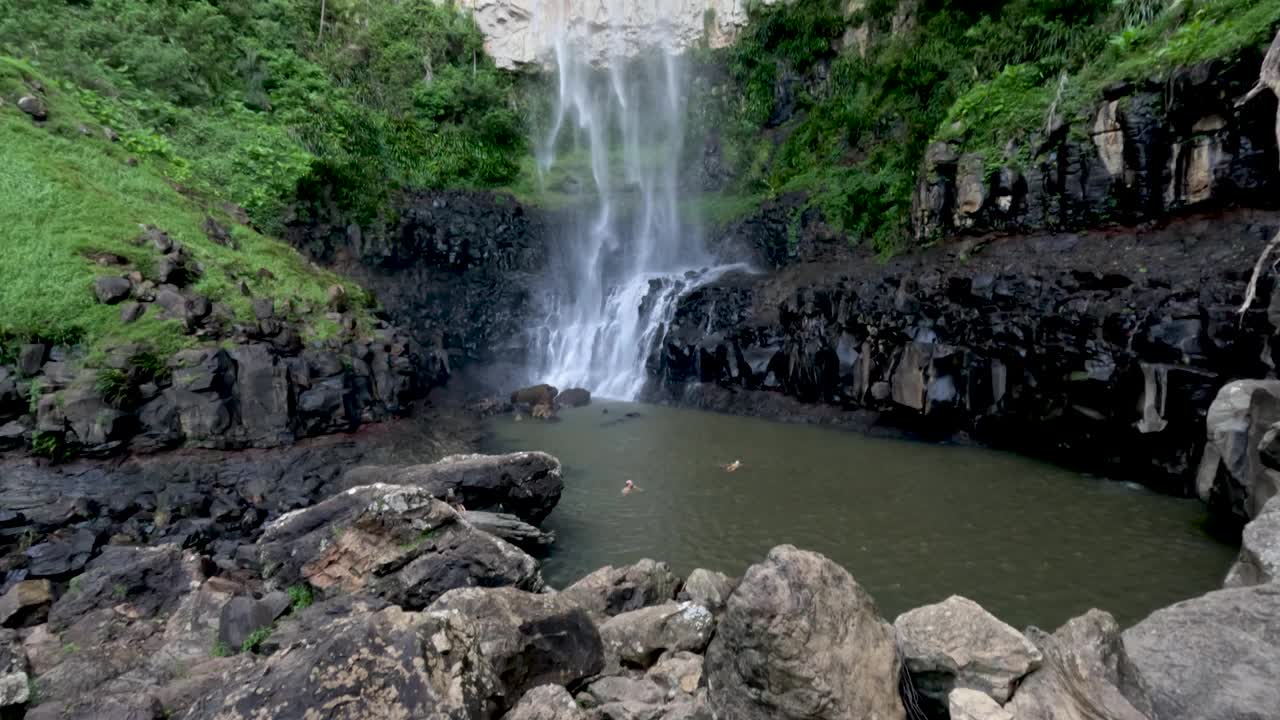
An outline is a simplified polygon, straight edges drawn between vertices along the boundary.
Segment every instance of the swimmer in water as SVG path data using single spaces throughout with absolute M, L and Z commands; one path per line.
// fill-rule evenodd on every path
M 722 466 L 725 471 L 730 473 L 734 472 L 741 467 L 741 460 L 736 460 L 731 463 Z
M 624 484 L 622 491 L 622 495 L 628 495 L 634 490 L 639 490 L 639 488 L 635 486 L 632 480 L 627 479 Z

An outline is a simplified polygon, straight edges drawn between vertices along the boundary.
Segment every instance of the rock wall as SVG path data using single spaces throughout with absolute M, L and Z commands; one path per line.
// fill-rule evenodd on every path
M 944 142 L 929 147 L 914 198 L 915 230 L 920 241 L 992 231 L 1022 232 L 1090 227 L 1109 222 L 1132 224 L 1162 219 L 1169 214 L 1213 207 L 1248 206 L 1273 208 L 1280 204 L 1276 127 L 1277 103 L 1274 93 L 1262 92 L 1240 106 L 1235 105 L 1257 81 L 1261 52 L 1247 52 L 1238 58 L 1209 62 L 1175 72 L 1168 82 L 1125 83 L 1108 87 L 1086 123 L 1073 125 L 1057 115 L 1049 119 L 1049 129 L 1020 146 L 1012 146 L 1005 152 L 1030 157 L 1029 163 L 960 152 Z
M 526 338 L 532 322 L 536 287 L 547 265 L 543 234 L 550 221 L 544 214 L 529 210 L 507 195 L 481 191 L 432 191 L 406 194 L 398 200 L 395 224 L 353 222 L 331 203 L 317 202 L 308 206 L 288 232 L 289 241 L 312 258 L 357 281 L 376 294 L 383 307 L 428 351 L 447 361 L 451 369 L 472 361 L 520 361 L 529 346 Z
M 541 65 L 551 58 L 557 38 L 562 35 L 580 40 L 593 65 L 603 65 L 612 57 L 631 57 L 650 47 L 667 43 L 678 51 L 705 44 L 718 48 L 730 44 L 747 21 L 748 0 L 652 0 L 648 2 L 622 2 L 618 0 L 557 0 L 551 3 L 532 0 L 461 0 L 460 6 L 471 10 L 486 39 L 486 49 L 500 68 L 515 69 Z M 762 0 L 766 6 L 779 0 Z
M 1272 307 L 1272 279 L 1264 279 L 1259 299 L 1243 317 L 1236 314 L 1256 255 L 1280 228 L 1280 213 L 1245 211 L 1182 220 L 1158 229 L 1039 235 L 1006 240 L 969 241 L 885 263 L 849 250 L 843 238 L 829 239 L 815 218 L 801 233 L 801 242 L 782 253 L 768 216 L 783 209 L 768 208 L 726 234 L 735 243 L 754 241 L 759 264 L 786 263 L 768 274 L 731 276 L 687 294 L 650 362 L 649 398 L 736 412 L 840 420 L 840 411 L 860 411 L 863 424 L 887 425 L 937 437 L 962 436 L 1060 459 L 1072 465 L 1145 479 L 1175 493 L 1192 494 L 1194 469 L 1204 440 L 1204 417 L 1219 387 L 1234 378 L 1273 376 L 1280 351 L 1280 318 Z

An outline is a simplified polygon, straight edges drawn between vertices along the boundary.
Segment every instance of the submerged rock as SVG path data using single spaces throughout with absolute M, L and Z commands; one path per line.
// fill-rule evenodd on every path
M 453 455 L 431 464 L 395 467 L 389 466 L 361 466 L 348 471 L 342 483 L 348 487 L 378 483 L 418 486 L 441 499 L 450 498 L 462 503 L 469 510 L 486 510 L 514 514 L 524 521 L 535 524 L 539 523 L 554 509 L 560 498 L 563 486 L 560 462 L 549 454 L 538 452 L 522 452 L 505 455 Z
M 1242 544 L 1239 557 L 1230 570 L 1224 582 L 1224 587 L 1235 587 L 1265 584 L 1280 579 L 1280 497 L 1270 499 L 1259 515 L 1245 526 L 1242 535 Z
M 823 556 L 784 545 L 773 549 L 765 560 L 749 568 L 730 598 L 705 659 L 710 704 L 717 716 L 742 720 L 901 720 L 906 716 L 897 692 L 900 666 L 893 628 L 879 616 L 873 600 L 844 569 Z
M 643 559 L 633 565 L 621 567 L 606 566 L 591 573 L 564 590 L 561 594 L 567 601 L 582 607 L 595 617 L 611 616 L 666 602 L 674 598 L 680 583 L 667 564 L 649 559 Z
M 1237 720 L 1243 718 L 1273 718 L 1280 707 L 1280 685 L 1276 681 L 1276 669 L 1280 667 L 1280 583 L 1220 590 L 1161 609 L 1123 633 L 1124 647 L 1141 679 L 1149 689 L 1154 720 L 1193 718 L 1200 720 Z
M 920 693 L 944 707 L 953 688 L 967 688 L 986 693 L 1000 704 L 1009 700 L 1018 681 L 1041 664 L 1041 652 L 1023 635 L 989 613 L 975 602 L 959 596 L 952 596 L 943 602 L 915 609 L 899 616 L 894 623 L 906 668 Z

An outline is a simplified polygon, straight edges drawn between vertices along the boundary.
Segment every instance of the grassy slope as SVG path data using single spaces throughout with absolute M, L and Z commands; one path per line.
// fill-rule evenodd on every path
M 336 329 L 323 315 L 327 288 L 340 279 L 309 264 L 289 246 L 239 225 L 216 203 L 204 203 L 181 194 L 166 177 L 161 161 L 144 157 L 136 168 L 125 163 L 129 153 L 119 144 L 111 143 L 76 100 L 20 61 L 0 57 L 0 177 L 0 249 L 0 341 L 10 355 L 15 344 L 34 338 L 56 342 L 82 342 L 91 352 L 126 342 L 142 342 L 159 351 L 169 351 L 192 343 L 175 322 L 158 320 L 153 311 L 131 326 L 119 322 L 119 308 L 98 305 L 91 290 L 95 274 L 120 270 L 100 267 L 82 255 L 88 251 L 107 251 L 129 258 L 145 275 L 154 259 L 153 250 L 131 244 L 145 224 L 156 225 L 190 250 L 206 271 L 194 289 L 231 306 L 239 318 L 250 319 L 249 301 L 235 289 L 235 277 L 245 278 L 255 294 L 312 306 L 312 313 L 305 320 L 312 340 Z M 40 128 L 14 106 L 19 95 L 27 93 L 32 80 L 44 84 L 51 118 Z M 235 250 L 212 243 L 200 227 L 208 215 L 231 227 L 241 249 Z M 275 279 L 256 278 L 259 268 L 270 270 Z M 81 135 L 81 124 L 91 132 Z

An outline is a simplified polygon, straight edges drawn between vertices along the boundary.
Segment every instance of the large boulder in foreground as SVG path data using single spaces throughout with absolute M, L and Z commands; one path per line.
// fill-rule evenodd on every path
M 1200 497 L 1217 511 L 1246 519 L 1257 516 L 1268 501 L 1280 491 L 1280 468 L 1268 467 L 1264 460 L 1264 453 L 1273 454 L 1278 450 L 1276 429 L 1280 420 L 1280 380 L 1242 380 L 1228 384 L 1221 389 L 1210 407 L 1206 420 L 1207 440 L 1197 478 L 1197 491 Z
M 623 666 L 644 669 L 650 668 L 665 652 L 687 651 L 701 653 L 706 647 L 715 626 L 714 616 L 706 607 L 692 602 L 670 602 L 624 613 L 611 618 L 598 627 L 606 652 L 608 671 L 616 671 Z
M 469 510 L 484 510 L 514 514 L 526 522 L 537 525 L 553 510 L 560 498 L 563 488 L 561 465 L 556 458 L 542 452 L 522 452 L 504 455 L 453 455 L 431 464 L 406 466 L 359 466 L 347 472 L 342 485 L 347 488 L 378 483 L 398 485 L 411 485 L 425 489 L 439 499 L 449 499 L 459 501 Z
M 223 684 L 197 700 L 182 717 L 188 720 L 313 720 L 364 720 L 368 718 L 430 718 L 434 720 L 495 717 L 484 700 L 496 682 L 479 659 L 474 627 L 464 619 L 433 616 L 392 607 L 380 608 L 377 602 L 334 605 L 317 604 L 283 626 L 280 634 L 288 638 L 287 644 L 265 660 L 231 674 Z
M 556 685 L 544 685 L 533 689 L 526 693 L 510 713 L 505 716 L 505 720 L 586 720 L 586 716 L 573 698 L 564 687 Z
M 1280 666 L 1280 582 L 1250 587 L 1219 590 L 1157 611 L 1122 634 L 1125 648 L 1138 674 L 1149 690 L 1154 720 L 1229 720 L 1276 718 L 1280 712 L 1280 685 L 1277 681 L 1277 670 Z
M 671 570 L 667 563 L 645 558 L 632 565 L 620 567 L 606 566 L 589 574 L 564 590 L 561 594 L 565 599 L 584 608 L 595 617 L 612 616 L 672 600 L 680 586 L 680 580 Z
M 1225 587 L 1235 587 L 1264 584 L 1280 579 L 1280 497 L 1270 499 L 1259 515 L 1245 526 L 1242 535 L 1242 544 L 1239 557 L 1230 570 L 1224 582 Z
M 920 693 L 944 708 L 951 690 L 957 687 L 981 691 L 1002 704 L 1010 698 L 1018 681 L 1041 664 L 1041 652 L 1021 633 L 999 620 L 973 601 L 959 596 L 952 596 L 943 602 L 914 609 L 899 616 L 894 623 L 906 667 Z
M 569 686 L 600 672 L 604 665 L 604 650 L 598 630 L 586 612 L 555 594 L 533 594 L 509 588 L 467 588 L 452 591 L 439 598 L 429 609 L 430 614 L 462 618 L 474 624 L 477 640 L 478 663 L 499 682 L 491 688 L 486 698 L 489 707 L 504 711 L 515 705 L 527 691 L 545 684 Z
M 424 607 L 449 590 L 473 586 L 512 586 L 532 590 L 542 589 L 542 581 L 536 561 L 515 546 L 472 527 L 450 505 L 435 499 L 428 490 L 415 486 L 375 485 L 351 489 L 309 508 L 286 514 L 266 527 L 257 545 L 263 578 L 280 590 L 304 580 L 322 590 L 376 595 L 410 610 Z
M 897 690 L 901 670 L 893 628 L 879 616 L 874 601 L 843 568 L 821 555 L 785 545 L 774 548 L 763 562 L 750 567 L 731 596 L 706 655 L 705 667 L 710 703 L 717 717 L 744 720 L 902 720 L 906 717 Z
M 1051 635 L 1030 627 L 1028 633 L 1044 656 L 1044 665 L 1024 679 L 1011 700 L 1003 709 L 1018 720 L 1150 720 L 1152 715 L 1147 691 L 1126 653 L 1118 625 L 1112 616 L 1099 610 L 1093 610 L 1069 621 Z

